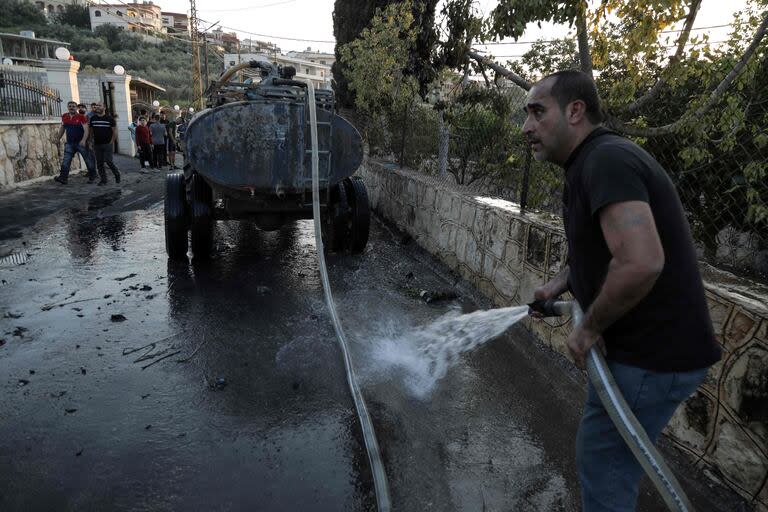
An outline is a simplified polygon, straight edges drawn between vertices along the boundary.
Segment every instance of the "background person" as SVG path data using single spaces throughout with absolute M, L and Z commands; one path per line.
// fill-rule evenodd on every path
M 139 147 L 141 168 L 143 169 L 147 166 L 154 169 L 151 142 L 152 142 L 151 133 L 148 126 L 146 124 L 146 118 L 140 115 L 139 120 L 139 124 L 136 129 L 136 134 L 137 142 Z
M 720 348 L 715 340 L 690 229 L 680 201 L 668 174 L 652 156 L 629 140 L 601 126 L 602 113 L 595 84 L 589 75 L 573 70 L 551 74 L 534 85 L 526 97 L 527 118 L 522 128 L 538 161 L 549 161 L 566 169 L 563 214 L 569 253 L 568 266 L 556 277 L 535 291 L 535 299 L 551 299 L 570 289 L 585 312 L 582 324 L 572 330 L 566 344 L 577 365 L 582 368 L 588 350 L 594 345 L 605 346 L 607 363 L 619 388 L 653 443 L 678 407 L 703 382 L 709 367 L 720 359 Z M 611 421 L 591 383 L 576 441 L 576 459 L 584 511 L 634 511 L 642 470 Z
M 166 148 L 168 155 L 168 160 L 170 164 L 170 169 L 174 170 L 179 168 L 175 164 L 176 160 L 177 138 L 177 123 L 171 118 L 167 120 L 166 129 L 166 139 L 167 143 Z
M 157 114 L 154 115 L 154 122 L 148 127 L 151 133 L 153 157 L 153 163 L 155 168 L 160 169 L 163 167 L 166 156 L 165 153 L 165 145 L 166 129 L 165 125 L 160 122 L 160 116 Z
M 96 165 L 100 177 L 99 186 L 108 184 L 105 169 L 105 164 L 111 169 L 116 183 L 120 183 L 121 174 L 113 162 L 113 158 L 114 142 L 117 136 L 117 131 L 115 119 L 105 112 L 103 103 L 99 102 L 95 105 L 96 111 L 95 115 L 91 116 L 89 123 L 90 129 L 93 134 Z
M 78 106 L 76 102 L 70 101 L 67 105 L 68 111 L 62 115 L 62 120 L 61 125 L 54 139 L 54 143 L 58 145 L 62 135 L 66 134 L 64 154 L 60 171 L 60 175 L 53 180 L 61 184 L 67 184 L 72 160 L 76 153 L 80 154 L 84 160 L 88 171 L 88 183 L 91 184 L 95 182 L 96 175 L 93 160 L 91 154 L 86 147 L 87 140 L 89 135 L 88 120 L 86 116 L 78 112 Z

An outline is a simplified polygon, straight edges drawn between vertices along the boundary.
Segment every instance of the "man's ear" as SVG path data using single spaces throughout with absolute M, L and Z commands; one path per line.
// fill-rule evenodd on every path
M 581 122 L 586 116 L 586 105 L 584 101 L 580 100 L 575 100 L 567 105 L 566 110 L 566 114 L 567 121 L 571 124 L 577 124 Z

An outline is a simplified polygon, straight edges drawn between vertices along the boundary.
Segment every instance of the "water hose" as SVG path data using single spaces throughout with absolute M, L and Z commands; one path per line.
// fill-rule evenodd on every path
M 329 281 L 322 240 L 320 211 L 319 168 L 317 118 L 314 87 L 310 80 L 306 80 L 312 152 L 311 164 L 312 168 L 312 182 L 313 214 L 315 238 L 321 277 L 326 301 L 343 356 L 347 380 L 361 427 L 364 442 L 372 474 L 378 512 L 390 512 L 391 506 L 387 480 L 379 447 L 371 419 L 357 381 L 348 346 L 347 340 L 336 309 Z
M 586 367 L 588 377 L 605 409 L 625 442 L 660 494 L 671 511 L 682 512 L 693 512 L 692 507 L 680 484 L 633 413 L 619 390 L 603 355 L 596 347 L 592 347 L 587 354 Z M 580 325 L 583 319 L 583 313 L 577 301 L 537 301 L 531 304 L 532 309 L 548 316 L 559 316 L 571 314 L 574 327 Z

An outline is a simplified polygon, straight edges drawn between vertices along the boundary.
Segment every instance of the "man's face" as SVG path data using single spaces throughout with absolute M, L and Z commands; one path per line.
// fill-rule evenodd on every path
M 142 126 L 146 126 L 146 121 L 145 119 L 141 119 L 139 122 L 140 125 Z
M 87 110 L 85 106 L 81 104 L 77 106 L 77 110 L 79 114 L 85 114 Z
M 551 86 L 548 80 L 536 84 L 530 90 L 527 96 L 525 109 L 527 117 L 523 127 L 523 132 L 527 138 L 534 152 L 534 158 L 538 161 L 547 161 L 558 164 L 563 164 L 568 155 L 563 155 L 567 150 L 567 141 L 569 137 L 569 128 L 565 114 L 554 97 L 550 95 Z
M 103 103 L 99 102 L 100 103 L 96 103 L 94 107 L 96 113 L 100 115 L 103 115 L 105 111 L 105 107 L 104 107 Z
M 75 115 L 77 112 L 77 104 L 73 102 L 71 102 L 67 104 L 67 108 L 70 115 Z
M 91 110 L 94 112 L 98 112 L 99 104 L 100 103 L 92 103 L 91 106 Z

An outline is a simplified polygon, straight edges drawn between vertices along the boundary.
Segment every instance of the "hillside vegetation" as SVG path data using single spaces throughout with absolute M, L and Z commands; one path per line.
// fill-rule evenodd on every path
M 122 65 L 128 74 L 151 81 L 165 88 L 167 92 L 159 96 L 162 103 L 186 105 L 192 101 L 191 74 L 191 43 L 170 39 L 159 44 L 149 43 L 137 36 L 108 25 L 99 27 L 93 32 L 89 29 L 68 24 L 61 20 L 48 21 L 32 5 L 18 0 L 13 2 L 4 13 L 0 14 L 0 32 L 17 33 L 21 30 L 33 30 L 38 38 L 52 39 L 70 43 L 70 52 L 81 64 L 81 72 L 110 72 L 116 64 Z M 209 50 L 209 75 L 212 80 L 222 71 L 222 59 Z

